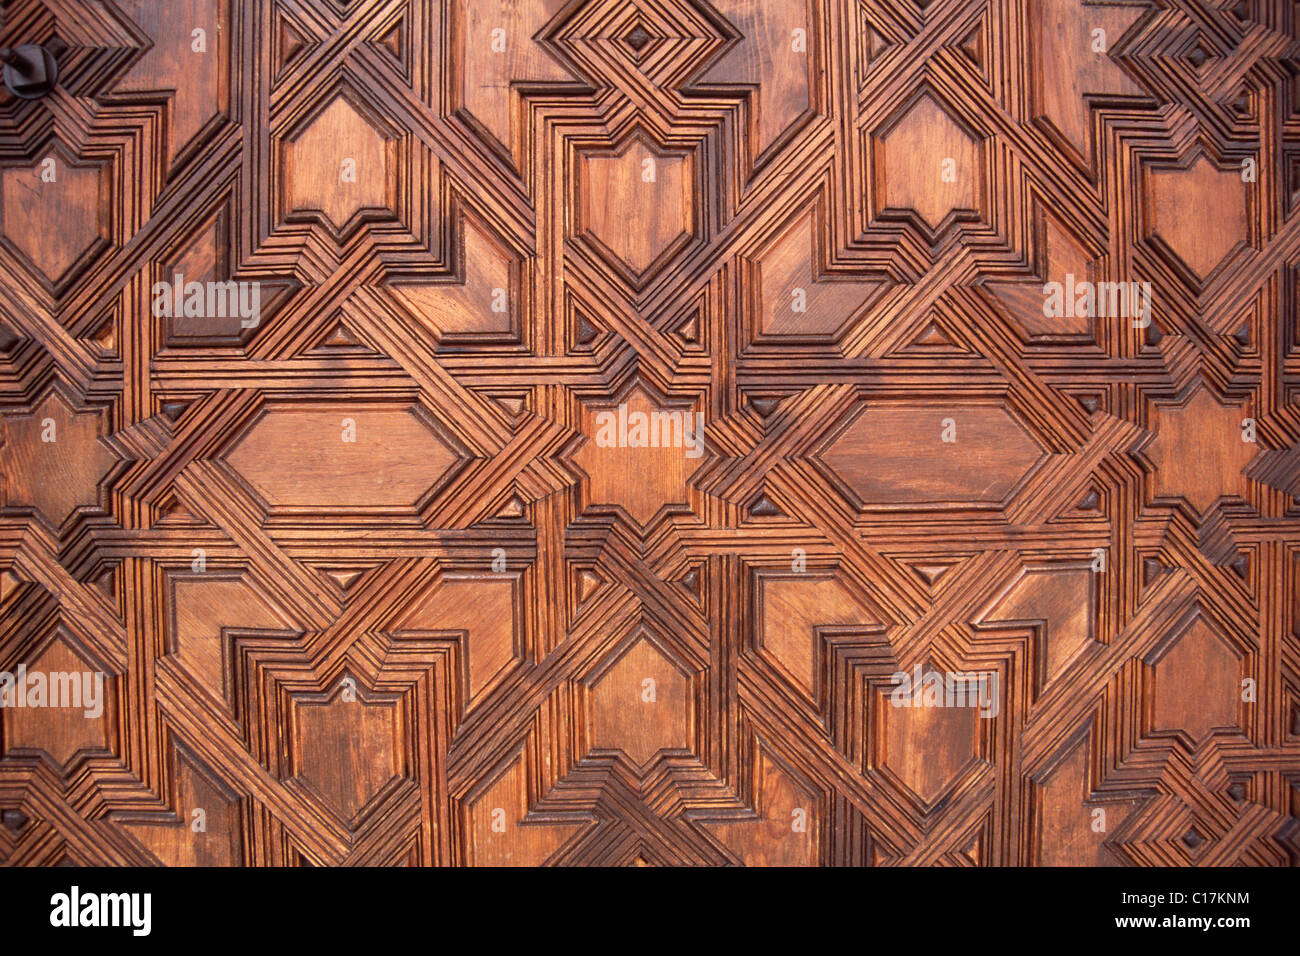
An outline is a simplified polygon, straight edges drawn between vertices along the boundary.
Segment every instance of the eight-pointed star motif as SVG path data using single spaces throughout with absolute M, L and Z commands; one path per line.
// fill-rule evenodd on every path
M 582 406 L 581 429 L 587 440 L 573 456 L 573 461 L 586 472 L 590 480 L 586 504 L 619 504 L 639 525 L 646 526 L 663 505 L 689 505 L 687 480 L 701 462 L 701 455 L 689 455 L 687 432 L 697 441 L 703 442 L 703 434 L 697 430 L 698 418 L 693 408 L 668 407 L 661 405 L 638 385 L 625 399 L 626 421 L 633 423 L 638 413 L 647 416 L 651 428 L 663 434 L 664 415 L 676 415 L 682 424 L 680 444 L 664 447 L 631 447 L 631 443 L 603 445 L 600 424 L 611 420 L 600 416 L 603 411 L 623 419 L 617 405 Z M 612 437 L 617 441 L 622 428 L 616 428 Z M 628 427 L 627 436 L 633 439 L 633 431 Z
M 1247 496 L 1250 486 L 1243 472 L 1258 450 L 1258 445 L 1243 440 L 1243 420 L 1249 416 L 1246 404 L 1227 405 L 1219 403 L 1203 385 L 1182 405 L 1156 405 L 1156 420 L 1151 430 L 1157 433 L 1145 450 L 1145 456 L 1155 470 L 1155 497 L 1182 496 L 1203 516 L 1220 496 Z
M 57 528 L 78 506 L 98 504 L 98 484 L 117 458 L 99 438 L 99 415 L 94 412 L 76 412 L 56 393 L 50 393 L 30 414 L 4 417 L 4 445 L 0 449 L 0 472 L 4 485 L 4 506 L 35 507 Z

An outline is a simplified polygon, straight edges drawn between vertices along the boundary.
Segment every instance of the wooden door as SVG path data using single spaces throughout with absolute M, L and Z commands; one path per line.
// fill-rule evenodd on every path
M 0 859 L 12 864 L 417 864 L 1288 865 L 1300 854 L 1300 212 L 1300 5 L 1286 0 L 1089 4 L 1069 0 L 130 0 L 5 2 L 0 43 L 44 43 L 58 58 L 58 87 L 44 98 L 0 100 L 0 673 Z

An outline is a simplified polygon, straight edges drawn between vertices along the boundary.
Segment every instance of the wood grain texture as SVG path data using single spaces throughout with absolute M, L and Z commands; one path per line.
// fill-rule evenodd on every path
M 0 10 L 0 42 L 61 42 L 58 89 L 37 102 L 0 95 L 0 672 L 47 680 L 30 706 L 0 706 L 0 860 L 9 865 L 1297 865 L 1300 851 L 1300 5 L 1287 1 L 912 0 L 190 0 L 12 1 Z M 193 284 L 259 293 L 254 321 L 210 303 L 159 312 Z M 1099 308 L 1116 297 L 1119 282 L 1150 290 L 1147 314 Z

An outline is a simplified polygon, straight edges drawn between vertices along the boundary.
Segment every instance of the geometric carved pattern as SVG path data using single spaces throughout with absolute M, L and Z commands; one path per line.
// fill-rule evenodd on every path
M 1296 14 L 1289 3 L 919 2 L 749 0 L 351 0 L 120 0 L 82 16 L 76 4 L 13 0 L 5 41 L 57 48 L 58 87 L 38 101 L 0 96 L 0 692 L 22 673 L 24 706 L 0 706 L 0 861 L 13 865 L 1222 865 L 1288 865 L 1300 854 L 1300 80 Z M 1149 291 L 1142 315 L 1099 307 L 1122 284 Z M 1049 285 L 1071 291 L 1053 313 Z

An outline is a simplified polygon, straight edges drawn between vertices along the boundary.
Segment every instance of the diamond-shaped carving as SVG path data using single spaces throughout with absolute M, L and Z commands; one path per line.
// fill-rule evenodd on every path
M 638 23 L 627 35 L 624 39 L 627 44 L 638 54 L 645 48 L 652 38 L 642 25 Z

